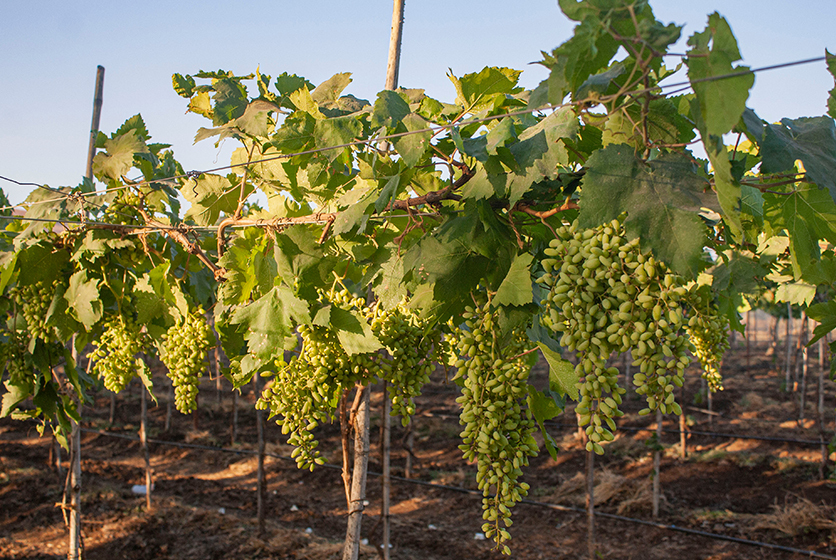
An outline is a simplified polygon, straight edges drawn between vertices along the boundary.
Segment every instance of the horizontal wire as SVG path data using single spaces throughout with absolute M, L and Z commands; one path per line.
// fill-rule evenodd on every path
M 103 193 L 96 191 L 88 193 L 76 193 L 58 199 L 39 201 L 28 204 L 41 204 L 49 202 L 56 202 L 73 198 L 102 195 L 117 190 L 148 185 L 154 183 L 169 182 L 184 178 L 196 178 L 204 174 L 254 165 L 305 155 L 310 155 L 322 152 L 385 141 L 428 132 L 434 133 L 515 116 L 520 116 L 546 110 L 556 110 L 570 106 L 582 104 L 584 100 L 579 101 L 547 105 L 535 108 L 528 108 L 490 116 L 445 124 L 440 124 L 421 129 L 379 136 L 326 147 L 316 148 L 288 154 L 280 154 L 252 161 L 211 168 L 200 171 L 192 171 L 164 178 L 137 181 L 127 185 L 108 189 Z M 662 89 L 683 87 L 687 90 L 694 84 L 716 81 L 772 70 L 824 61 L 828 57 L 816 57 L 750 69 L 741 70 L 731 73 L 688 81 L 662 85 L 626 92 L 622 95 L 637 95 Z M 34 183 L 26 183 L 0 176 L 0 178 L 19 185 L 40 187 L 55 192 L 54 189 Z M 20 205 L 0 208 L 4 210 L 16 208 Z
M 809 550 L 708 532 L 672 524 L 667 524 L 603 512 L 596 509 L 592 512 L 599 517 L 637 524 L 699 536 L 753 546 L 830 560 L 836 560 L 836 556 Z M 259 455 L 257 450 L 227 448 L 185 443 L 169 442 L 164 440 L 148 439 L 148 443 L 216 452 L 252 455 Z M 409 484 L 468 494 L 481 497 L 484 492 L 460 487 L 440 484 L 392 475 L 389 479 Z M 526 499 L 522 499 L 518 503 L 560 511 L 583 514 L 588 512 L 585 508 L 555 504 Z M 80 428 L 82 432 L 140 442 L 140 437 L 92 429 Z M 265 452 L 264 456 L 287 461 L 296 461 L 291 457 Z M 335 470 L 342 470 L 342 466 L 326 463 L 321 466 Z M 367 476 L 379 477 L 383 474 L 368 469 Z

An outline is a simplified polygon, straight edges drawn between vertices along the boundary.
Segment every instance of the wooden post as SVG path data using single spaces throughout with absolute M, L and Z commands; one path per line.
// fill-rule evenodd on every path
M 683 409 L 679 416 L 680 454 L 680 458 L 684 460 L 687 456 L 686 439 L 686 419 L 685 414 Z M 684 385 L 680 390 L 680 402 L 684 403 L 685 394 Z
M 217 343 L 214 350 L 214 371 L 216 386 L 217 404 L 221 406 L 222 400 L 222 379 L 220 361 L 220 347 Z
M 364 506 L 369 450 L 369 387 L 358 387 L 357 391 L 361 392 L 359 399 L 359 406 L 355 415 L 354 422 L 355 437 L 354 444 L 354 464 L 351 479 L 347 529 L 342 560 L 358 560 L 361 530 Z
M 818 394 L 817 407 L 821 460 L 819 467 L 819 479 L 824 480 L 826 474 L 826 470 L 828 459 L 828 448 L 825 438 L 824 392 L 825 350 L 824 351 L 825 341 L 824 337 L 818 341 Z
M 661 488 L 660 483 L 661 450 L 662 426 L 663 416 L 661 410 L 657 408 L 656 413 L 656 441 L 657 447 L 654 452 L 653 461 L 652 507 L 652 516 L 654 519 L 658 518 L 659 512 L 659 505 Z
M 258 532 L 259 536 L 263 536 L 265 531 L 265 514 L 266 492 L 266 484 L 264 467 L 265 451 L 264 424 L 264 411 L 256 408 L 258 458 L 257 475 L 257 516 Z M 260 376 L 256 373 L 253 379 L 254 387 L 257 399 L 260 392 Z
M 414 441 L 415 421 L 414 417 L 411 417 L 406 428 L 407 432 L 405 438 L 406 455 L 405 464 L 405 470 L 404 474 L 405 478 L 409 479 L 413 477 L 413 457 Z
M 802 425 L 804 420 L 806 399 L 806 384 L 808 368 L 808 351 L 807 344 L 809 323 L 809 319 L 805 314 L 802 324 L 802 332 L 799 338 L 801 349 L 801 370 L 802 370 L 800 383 L 799 414 L 799 425 Z
M 746 344 L 746 363 L 747 373 L 750 368 L 750 340 L 754 334 L 752 329 L 753 325 L 751 318 L 752 314 L 751 310 L 747 312 L 746 316 L 745 335 L 744 333 Z
M 239 390 L 235 389 L 233 392 L 233 407 L 231 424 L 231 444 L 234 445 L 236 441 L 237 437 L 238 414 L 238 410 Z
M 787 306 L 786 340 L 786 353 L 785 376 L 785 392 L 791 392 L 790 382 L 791 360 L 792 332 L 792 310 L 791 305 L 788 301 Z
M 96 141 L 99 130 L 101 113 L 103 102 L 103 83 L 105 70 L 103 66 L 99 65 L 97 71 L 93 110 L 90 133 L 87 162 L 85 176 L 92 181 L 93 177 L 92 165 L 94 156 L 96 152 Z
M 390 457 L 391 437 L 391 405 L 387 393 L 387 384 L 384 380 L 383 387 L 383 408 L 381 448 L 382 456 L 382 504 L 381 508 L 383 560 L 390 560 L 390 526 L 389 511 L 391 487 Z M 399 69 L 405 5 L 405 0 L 393 0 L 393 8 L 385 85 L 385 90 L 395 90 L 398 86 Z M 407 460 L 411 462 L 410 449 Z M 349 542 L 347 537 L 346 546 L 347 552 Z M 359 539 L 359 528 L 357 535 Z
M 390 459 L 391 437 L 391 404 L 387 392 L 388 383 L 384 380 L 382 394 L 383 404 L 381 434 L 382 474 L 382 503 L 381 508 L 383 560 L 390 560 L 390 517 L 389 512 L 390 506 L 391 484 Z
M 173 382 L 170 378 L 167 393 L 166 411 L 165 424 L 165 432 L 169 432 L 171 428 L 172 411 L 173 407 L 174 399 L 174 389 Z
M 109 412 L 109 425 L 113 425 L 115 421 L 116 403 L 116 393 L 110 391 Z
M 152 510 L 152 477 L 150 461 L 150 454 L 147 442 L 147 420 L 148 416 L 147 409 L 147 390 L 143 385 L 141 388 L 141 420 L 139 433 L 141 448 L 144 456 L 145 468 L 146 504 L 146 511 Z
M 587 542 L 588 556 L 590 560 L 597 560 L 595 545 L 595 530 L 594 509 L 595 505 L 594 498 L 594 469 L 595 455 L 594 451 L 587 451 L 586 458 L 586 497 L 587 519 Z
M 403 24 L 405 4 L 405 0 L 394 0 L 393 5 L 393 10 L 388 57 L 386 81 L 385 89 L 389 90 L 393 90 L 397 88 L 399 73 L 399 68 L 402 38 Z
M 80 497 L 81 493 L 81 444 L 80 427 L 77 421 L 71 420 L 71 446 L 69 481 L 70 506 L 69 523 L 69 541 L 68 560 L 80 560 L 82 555 Z M 87 161 L 85 176 L 92 182 L 93 177 L 92 165 L 96 150 L 96 139 L 98 134 L 103 98 L 104 68 L 100 64 L 97 68 L 97 73 Z M 78 354 L 75 343 L 75 336 L 72 337 L 71 350 L 74 363 L 78 362 Z M 77 413 L 81 415 L 82 407 L 80 402 Z

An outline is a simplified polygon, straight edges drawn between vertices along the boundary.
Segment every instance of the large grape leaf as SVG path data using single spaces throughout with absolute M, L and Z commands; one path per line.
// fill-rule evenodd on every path
M 732 65 L 742 58 L 736 40 L 726 20 L 716 12 L 709 16 L 708 24 L 705 30 L 690 37 L 687 43 L 692 47 L 687 54 L 688 75 L 698 99 L 700 109 L 708 134 L 719 136 L 728 132 L 738 123 L 745 108 L 745 104 L 754 81 L 754 73 L 748 73 L 749 67 Z M 733 73 L 741 73 L 733 77 L 724 77 Z
M 633 149 L 625 145 L 611 145 L 594 153 L 587 162 L 587 171 L 583 179 L 579 221 L 582 227 L 593 227 L 617 218 L 626 210 L 627 216 L 624 224 L 630 237 L 641 239 L 642 250 L 652 250 L 656 257 L 667 263 L 673 270 L 688 278 L 695 278 L 698 272 L 704 268 L 702 253 L 707 240 L 705 226 L 697 213 L 704 207 L 711 207 L 713 196 L 706 196 L 705 190 L 708 186 L 706 180 L 698 175 L 690 159 L 680 154 L 664 154 L 647 163 L 638 158 Z
M 88 279 L 86 270 L 79 270 L 71 276 L 68 289 L 65 294 L 65 298 L 71 311 L 72 316 L 81 323 L 89 330 L 98 322 L 102 315 L 102 304 L 99 298 L 98 281 L 95 279 Z
M 818 240 L 823 239 L 836 246 L 836 205 L 828 192 L 820 189 L 813 185 L 803 184 L 791 192 L 784 194 L 764 193 L 764 211 L 765 219 L 774 230 L 786 229 L 789 233 L 791 258 L 795 279 L 801 278 L 807 269 L 816 265 L 820 258 Z
M 337 331 L 337 336 L 344 350 L 350 355 L 373 352 L 382 348 L 382 344 L 373 333 L 371 328 L 367 321 L 357 313 L 333 306 L 330 311 L 330 326 Z
M 184 217 L 194 219 L 198 225 L 214 225 L 222 212 L 228 215 L 233 214 L 237 207 L 240 191 L 239 185 L 233 185 L 227 177 L 211 174 L 202 174 L 199 178 L 187 181 L 180 191 L 184 198 L 192 204 Z M 252 193 L 253 189 L 248 185 L 245 189 L 245 195 Z
M 135 153 L 147 153 L 148 149 L 134 128 L 123 134 L 105 141 L 104 146 L 105 151 L 97 153 L 93 161 L 93 170 L 96 177 L 102 180 L 118 180 L 132 168 Z
M 806 174 L 806 178 L 822 188 L 827 188 L 834 199 L 836 199 L 836 124 L 832 118 L 826 116 L 809 118 L 783 119 L 780 124 L 767 124 L 761 148 L 762 163 L 760 169 L 762 173 L 773 173 L 794 170 L 796 160 L 802 160 Z
M 512 305 L 517 306 L 527 304 L 533 302 L 533 294 L 530 267 L 534 257 L 529 253 L 521 253 L 515 257 L 507 274 L 498 289 L 494 300 L 497 305 Z
M 317 148 L 325 148 L 347 144 L 353 141 L 361 135 L 362 131 L 362 126 L 355 117 L 347 116 L 327 119 L 321 119 L 316 121 L 314 128 L 314 137 Z M 333 161 L 343 153 L 346 149 L 331 149 L 321 152 L 329 161 Z
M 457 93 L 456 103 L 467 112 L 477 112 L 492 106 L 497 96 L 503 96 L 520 91 L 516 86 L 521 71 L 514 70 L 509 68 L 493 67 L 485 67 L 482 71 L 465 75 L 458 78 L 451 73 L 447 75 L 455 86 Z
M 235 311 L 230 321 L 231 324 L 239 324 L 247 328 L 244 337 L 248 344 L 249 352 L 263 359 L 268 359 L 272 357 L 285 346 L 286 340 L 293 332 L 295 323 L 310 323 L 310 316 L 307 303 L 297 298 L 288 288 L 281 286 L 276 286 L 260 298 L 246 306 Z

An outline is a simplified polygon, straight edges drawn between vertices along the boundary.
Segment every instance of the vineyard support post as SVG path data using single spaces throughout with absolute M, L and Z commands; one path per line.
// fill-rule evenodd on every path
M 390 556 L 390 518 L 389 514 L 391 486 L 390 459 L 391 435 L 391 404 L 387 394 L 387 389 L 388 383 L 384 380 L 382 388 L 382 403 L 383 413 L 381 430 L 382 478 L 382 503 L 381 508 L 383 560 L 389 560 Z
M 166 413 L 165 422 L 165 432 L 169 432 L 171 428 L 172 411 L 174 398 L 174 392 L 173 381 L 169 379 L 169 382 L 167 392 Z
M 404 474 L 405 478 L 409 479 L 413 477 L 413 459 L 414 437 L 414 433 L 415 421 L 414 417 L 411 417 L 406 429 L 407 431 L 405 439 L 406 454 L 405 463 L 405 469 Z
M 369 449 L 369 386 L 356 388 L 360 392 L 359 405 L 354 420 L 355 439 L 354 444 L 354 464 L 351 479 L 347 529 L 342 560 L 358 560 L 362 519 L 364 507 Z
M 807 343 L 809 323 L 809 318 L 805 315 L 802 324 L 802 332 L 800 337 L 801 349 L 801 374 L 800 389 L 799 412 L 799 425 L 803 424 L 805 412 L 806 396 L 806 387 L 808 367 L 808 352 Z
M 109 391 L 110 395 L 109 402 L 109 418 L 108 422 L 111 427 L 115 421 L 116 403 L 116 393 Z
M 658 518 L 659 512 L 659 506 L 661 489 L 660 484 L 661 449 L 662 427 L 663 416 L 661 410 L 657 408 L 656 413 L 656 446 L 653 457 L 653 473 L 652 496 L 652 516 L 654 519 Z
M 680 458 L 684 460 L 687 456 L 686 439 L 686 419 L 684 410 L 683 409 L 679 415 L 680 454 Z M 684 385 L 680 392 L 680 402 L 684 403 L 685 397 Z
M 256 408 L 257 440 L 257 447 L 258 451 L 257 462 L 257 523 L 259 536 L 263 536 L 265 531 L 265 516 L 266 486 L 264 466 L 265 454 L 264 421 L 264 414 L 263 410 Z M 256 373 L 253 379 L 255 393 L 257 399 L 260 392 L 260 376 Z
M 787 306 L 786 340 L 786 352 L 785 375 L 785 392 L 791 392 L 790 383 L 791 353 L 792 339 L 792 310 L 791 305 L 788 301 Z
M 587 549 L 589 560 L 595 560 L 597 557 L 595 545 L 595 514 L 594 491 L 594 469 L 595 455 L 594 451 L 587 451 L 586 456 L 586 497 L 587 519 Z
M 387 394 L 387 384 L 384 380 L 383 390 L 382 447 L 382 504 L 381 508 L 383 560 L 390 560 L 390 542 L 389 508 L 391 488 L 390 475 L 390 448 L 391 440 L 390 436 L 391 424 L 390 404 Z M 393 90 L 397 88 L 398 82 L 405 4 L 405 0 L 393 0 L 393 8 L 385 85 L 385 90 Z M 348 539 L 345 546 L 348 550 Z
M 221 405 L 222 401 L 222 381 L 220 361 L 220 345 L 221 344 L 217 343 L 214 350 L 214 372 L 216 384 L 217 405 Z
M 237 437 L 238 411 L 239 390 L 235 389 L 233 393 L 233 407 L 231 423 L 231 445 L 235 444 Z
M 821 461 L 819 467 L 819 478 L 824 481 L 828 459 L 828 450 L 825 438 L 824 394 L 825 348 L 825 338 L 821 338 L 818 343 L 818 397 L 817 404 L 818 422 L 821 457 Z
M 750 340 L 754 334 L 753 327 L 754 325 L 752 321 L 752 310 L 747 311 L 745 327 L 745 335 L 746 349 L 746 366 L 747 372 L 750 368 L 750 354 L 751 356 L 750 347 L 751 347 Z
M 151 496 L 152 488 L 152 477 L 150 461 L 150 454 L 147 442 L 147 425 L 148 417 L 146 388 L 142 385 L 141 390 L 141 417 L 139 434 L 141 449 L 143 453 L 145 465 L 146 510 L 149 511 L 152 509 L 152 500 Z

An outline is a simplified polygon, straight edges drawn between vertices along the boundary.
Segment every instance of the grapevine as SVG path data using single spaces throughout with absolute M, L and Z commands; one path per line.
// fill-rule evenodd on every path
M 202 309 L 197 309 L 169 328 L 163 338 L 161 358 L 168 369 L 168 375 L 172 380 L 175 392 L 175 404 L 178 411 L 184 414 L 189 414 L 195 410 L 199 382 L 202 372 L 207 368 L 206 353 L 215 343 L 211 327 L 207 324 Z
M 527 338 L 522 330 L 514 331 L 508 344 L 501 344 L 495 314 L 490 301 L 476 308 L 468 307 L 463 316 L 467 329 L 456 329 L 453 336 L 458 340 L 458 352 L 461 357 L 456 364 L 463 379 L 462 394 L 457 400 L 461 405 L 460 423 L 465 426 L 461 434 L 463 442 L 460 448 L 466 461 L 477 461 L 477 484 L 483 495 L 483 532 L 496 543 L 496 548 L 509 555 L 510 550 L 506 543 L 510 538 L 511 508 L 528 494 L 529 485 L 519 480 L 523 467 L 528 466 L 529 458 L 537 455 L 539 450 L 533 435 L 535 423 L 528 411 L 523 409 L 522 402 L 526 396 L 530 366 L 525 357 L 520 355 L 526 350 Z
M 113 392 L 119 392 L 126 387 L 133 377 L 147 368 L 144 359 L 135 356 L 144 351 L 147 344 L 145 335 L 133 319 L 120 314 L 105 321 L 100 338 L 92 343 L 97 347 L 90 355 L 90 359 L 95 361 L 92 371 L 102 379 L 106 388 Z
M 640 370 L 633 378 L 638 393 L 645 395 L 648 406 L 640 412 L 646 414 L 658 408 L 663 412 L 681 413 L 681 407 L 675 402 L 674 387 L 682 387 L 684 370 L 690 361 L 686 353 L 690 346 L 688 338 L 682 331 L 683 311 L 680 303 L 688 293 L 681 278 L 667 270 L 665 266 L 640 251 L 638 240 L 627 240 L 622 224 L 615 220 L 594 229 L 580 229 L 576 223 L 560 228 L 546 253 L 550 257 L 542 262 L 546 274 L 537 280 L 548 287 L 543 322 L 556 333 L 562 333 L 560 345 L 577 353 L 580 361 L 576 367 L 581 398 L 577 411 L 580 426 L 585 426 L 588 437 L 587 449 L 603 454 L 600 442 L 613 440 L 614 418 L 623 415 L 618 407 L 625 390 L 617 385 L 617 368 L 607 368 L 605 363 L 612 353 L 631 351 Z

